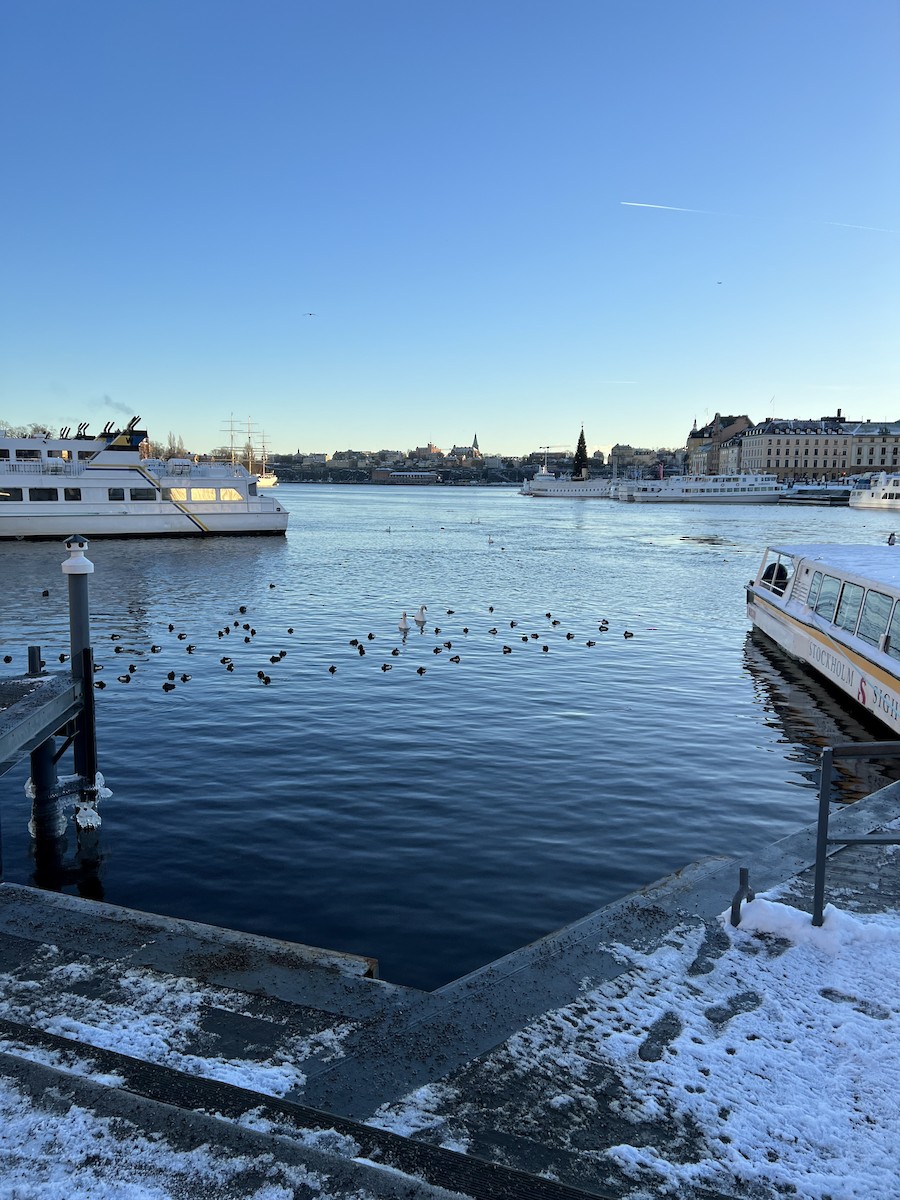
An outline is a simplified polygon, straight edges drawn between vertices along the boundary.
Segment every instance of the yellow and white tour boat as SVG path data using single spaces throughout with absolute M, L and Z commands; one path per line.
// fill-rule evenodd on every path
M 767 548 L 756 577 L 747 584 L 747 614 L 754 627 L 835 686 L 894 732 L 900 736 L 900 548 L 892 545 L 827 545 L 778 545 Z

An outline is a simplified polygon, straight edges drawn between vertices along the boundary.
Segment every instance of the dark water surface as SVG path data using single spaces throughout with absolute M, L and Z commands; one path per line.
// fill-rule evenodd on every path
M 752 862 L 752 852 L 815 818 L 817 749 L 828 741 L 884 736 L 878 726 L 862 726 L 830 692 L 748 634 L 744 590 L 768 541 L 882 542 L 890 530 L 873 515 L 827 508 L 650 506 L 524 498 L 507 489 L 281 486 L 278 497 L 293 513 L 287 539 L 94 541 L 89 552 L 95 654 L 107 687 L 97 693 L 100 764 L 114 795 L 103 803 L 101 886 L 106 901 L 377 957 L 385 979 L 433 988 L 704 855 L 731 854 Z M 27 644 L 40 644 L 50 669 L 69 645 L 63 547 L 53 543 L 3 543 L 0 644 L 15 660 L 1 671 L 24 672 Z M 33 881 L 24 766 L 0 779 L 5 879 Z M 857 763 L 842 779 L 844 797 L 854 799 L 887 780 L 877 768 Z M 428 623 L 403 639 L 396 624 L 426 604 Z M 169 670 L 192 675 L 169 694 L 161 689 Z M 129 685 L 116 681 L 131 663 L 138 667 Z

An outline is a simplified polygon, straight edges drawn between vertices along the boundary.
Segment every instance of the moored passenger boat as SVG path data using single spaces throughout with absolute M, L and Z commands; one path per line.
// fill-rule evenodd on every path
M 285 534 L 289 513 L 272 497 L 258 495 L 256 478 L 239 464 L 180 458 L 161 460 L 142 457 L 148 434 L 136 427 L 141 418 L 135 418 L 121 431 L 108 424 L 98 436 L 88 435 L 86 422 L 73 434 L 64 428 L 57 437 L 49 433 L 17 438 L 0 430 L 0 539 L 64 538 L 75 530 L 86 536 L 202 536 L 226 534 Z
M 696 475 L 674 476 L 636 481 L 631 499 L 636 503 L 775 503 L 782 497 L 786 489 L 774 474 L 736 474 L 732 475 Z
M 849 505 L 852 489 L 851 485 L 841 486 L 837 484 L 791 484 L 779 498 L 779 503 L 806 506 L 824 506 L 829 507 Z
M 887 511 L 900 511 L 900 474 L 881 471 L 876 473 L 858 476 L 854 481 L 849 497 L 850 507 L 871 508 Z
M 526 481 L 520 490 L 520 494 L 527 495 L 537 498 L 595 498 L 608 499 L 615 498 L 612 491 L 612 481 L 608 478 L 574 478 L 569 474 L 556 475 L 543 464 L 531 479 Z
M 895 733 L 900 734 L 900 553 L 891 545 L 781 545 L 768 547 L 755 579 L 747 585 L 747 612 L 753 626 L 841 690 Z

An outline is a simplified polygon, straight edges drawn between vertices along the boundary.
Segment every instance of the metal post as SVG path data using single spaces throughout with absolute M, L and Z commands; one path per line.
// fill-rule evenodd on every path
M 83 687 L 83 707 L 75 722 L 76 730 L 73 746 L 75 771 L 82 778 L 82 794 L 94 794 L 96 787 L 97 760 L 93 697 L 93 673 L 90 640 L 88 577 L 94 570 L 94 566 L 85 556 L 84 552 L 88 545 L 87 539 L 75 533 L 64 541 L 70 557 L 62 563 L 62 571 L 68 578 L 70 641 L 72 672 L 74 678 L 81 679 Z
M 41 660 L 41 648 L 38 646 L 29 646 L 27 651 L 28 657 L 28 675 L 31 676 L 39 675 L 42 671 Z
M 823 912 L 824 908 L 825 876 L 827 853 L 830 794 L 833 769 L 833 748 L 824 748 L 821 753 L 819 807 L 818 815 L 812 924 L 820 927 L 824 920 Z
M 749 883 L 749 868 L 741 867 L 739 871 L 739 888 L 732 901 L 730 920 L 732 926 L 739 927 L 741 919 L 741 905 L 744 900 L 749 902 L 755 900 L 755 893 Z
M 32 788 L 34 792 L 32 800 L 32 815 L 29 829 L 35 842 L 43 842 L 49 839 L 54 841 L 64 834 L 67 822 L 63 808 L 63 799 L 57 790 L 58 780 L 55 753 L 55 739 L 51 736 L 33 750 L 30 755 Z

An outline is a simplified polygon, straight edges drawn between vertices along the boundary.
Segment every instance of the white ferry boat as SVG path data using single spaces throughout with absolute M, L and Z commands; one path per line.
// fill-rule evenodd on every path
M 592 478 L 573 479 L 570 474 L 556 475 L 547 469 L 546 464 L 542 464 L 531 480 L 526 481 L 520 490 L 520 494 L 538 498 L 556 497 L 589 499 L 593 498 L 608 499 L 615 498 L 612 492 L 612 484 L 610 479 Z
M 75 529 L 87 537 L 160 536 L 242 534 L 285 534 L 289 515 L 274 497 L 258 495 L 256 478 L 239 464 L 177 458 L 166 461 L 141 457 L 148 435 L 137 427 L 140 418 L 134 418 L 124 430 L 114 429 L 110 422 L 97 437 L 87 433 L 87 422 L 79 426 L 74 436 L 68 427 L 55 436 L 49 433 L 17 438 L 0 429 L 0 539 L 64 538 Z
M 775 503 L 784 495 L 786 488 L 774 474 L 737 474 L 733 475 L 686 475 L 636 481 L 630 499 L 637 503 Z
M 900 555 L 897 548 L 885 544 L 872 546 L 846 545 L 780 545 L 767 548 L 756 577 L 747 586 L 747 613 L 752 624 L 778 645 L 850 696 L 854 701 L 900 736 Z
M 848 502 L 851 507 L 870 508 L 886 511 L 900 511 L 900 474 L 883 472 L 862 475 L 854 479 Z

